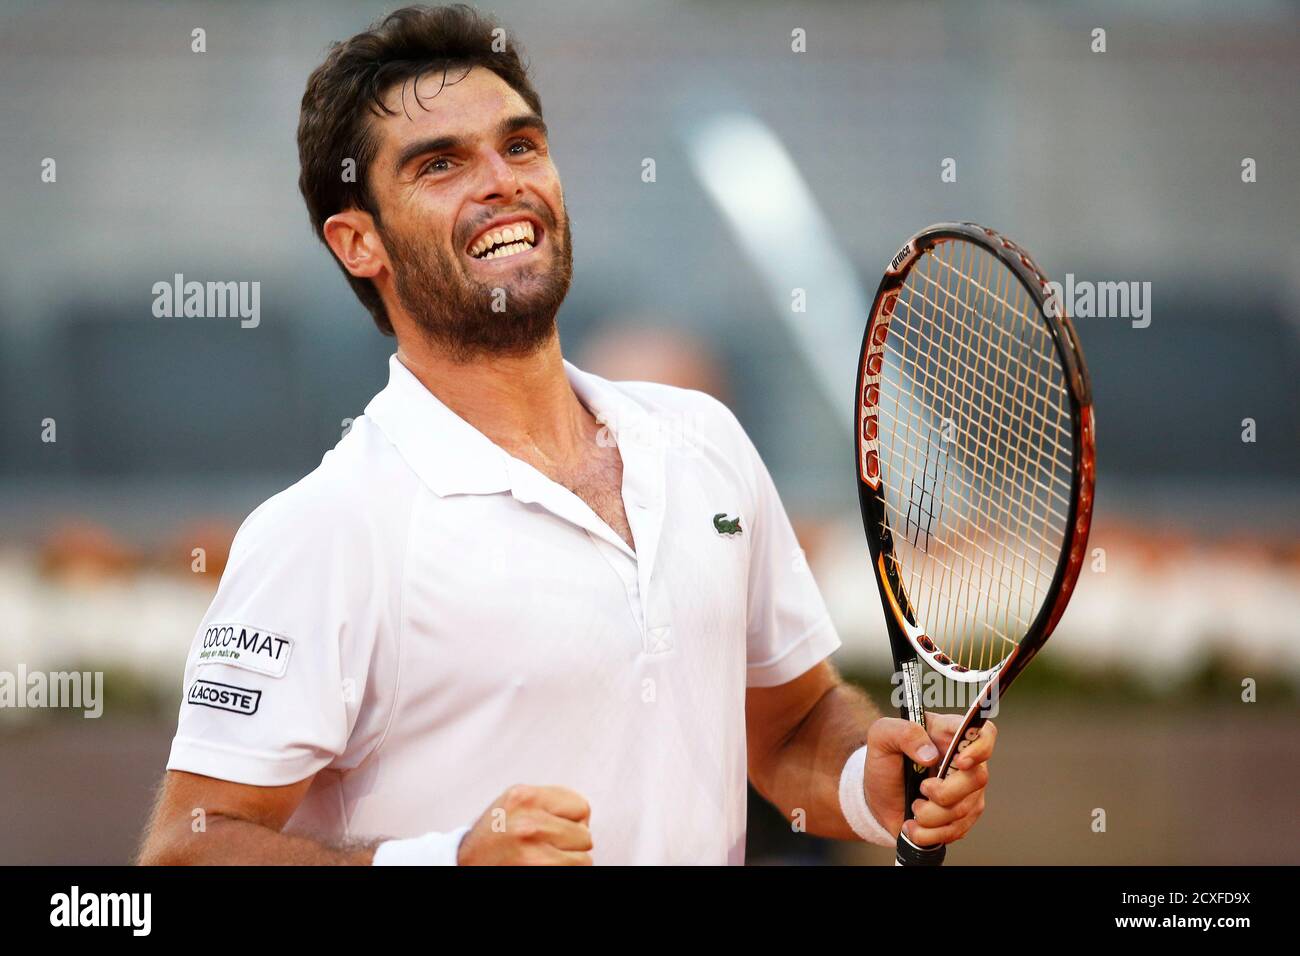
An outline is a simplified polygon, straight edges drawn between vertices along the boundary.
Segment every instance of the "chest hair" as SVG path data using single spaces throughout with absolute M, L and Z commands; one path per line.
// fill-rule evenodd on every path
M 596 452 L 573 467 L 554 474 L 544 471 L 548 477 L 567 488 L 583 501 L 617 534 L 635 551 L 635 545 L 622 498 L 622 462 L 617 447 L 602 447 L 596 444 Z

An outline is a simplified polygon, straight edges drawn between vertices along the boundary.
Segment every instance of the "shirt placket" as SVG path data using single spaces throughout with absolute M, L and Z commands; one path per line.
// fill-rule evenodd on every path
M 675 645 L 672 629 L 671 602 L 656 586 L 655 567 L 666 511 L 663 448 L 635 437 L 618 441 L 623 464 L 623 500 L 636 545 L 635 582 L 641 615 L 642 653 L 658 656 L 670 653 Z

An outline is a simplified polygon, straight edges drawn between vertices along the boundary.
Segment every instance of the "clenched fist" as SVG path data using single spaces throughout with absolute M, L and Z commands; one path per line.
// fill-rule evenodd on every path
M 514 785 L 493 802 L 466 834 L 459 847 L 458 865 L 591 865 L 592 838 L 589 827 L 590 807 L 580 794 L 563 787 Z

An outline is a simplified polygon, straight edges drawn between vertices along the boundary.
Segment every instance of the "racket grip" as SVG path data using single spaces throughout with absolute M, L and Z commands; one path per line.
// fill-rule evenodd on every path
M 946 845 L 942 844 L 929 847 L 917 847 L 900 833 L 896 845 L 896 866 L 942 866 L 946 855 Z

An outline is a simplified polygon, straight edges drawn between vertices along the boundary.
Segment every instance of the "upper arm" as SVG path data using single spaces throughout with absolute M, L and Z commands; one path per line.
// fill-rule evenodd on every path
M 312 782 L 312 776 L 285 786 L 264 787 L 237 783 L 182 771 L 171 770 L 166 773 L 140 855 L 141 863 L 166 863 L 189 862 L 183 847 L 193 833 L 205 831 L 210 825 L 223 818 L 247 822 L 279 832 L 302 802 Z M 202 818 L 203 829 L 198 831 L 193 824 Z
M 359 703 L 374 691 L 381 667 L 384 688 L 392 686 L 392 656 L 376 661 L 376 646 L 392 629 L 388 552 L 377 544 L 379 528 L 348 507 L 349 500 L 329 476 L 314 475 L 264 504 L 249 517 L 236 537 L 217 592 L 192 641 L 183 678 L 183 692 L 168 769 L 270 789 L 290 787 L 332 764 L 356 765 L 373 747 L 388 717 L 374 708 L 364 714 Z
M 791 681 L 772 687 L 749 687 L 746 692 L 746 722 L 749 765 L 753 776 L 755 768 L 761 768 L 769 756 L 791 737 L 803 721 L 823 697 L 842 682 L 830 661 L 822 660 Z
M 310 787 L 313 776 L 285 786 L 257 786 L 232 782 L 182 771 L 166 772 L 160 806 L 168 818 L 192 816 L 195 810 L 202 809 L 206 816 L 218 816 L 247 821 L 279 832 L 301 803 Z

